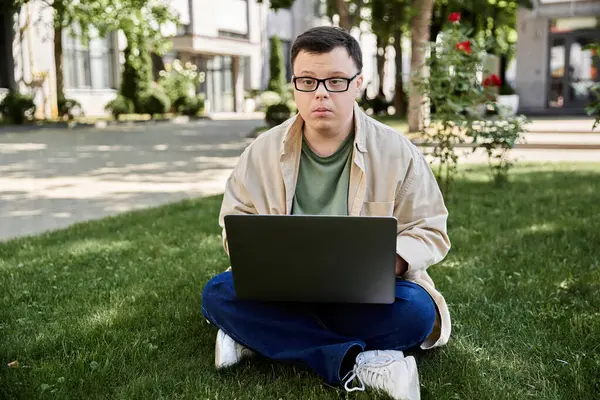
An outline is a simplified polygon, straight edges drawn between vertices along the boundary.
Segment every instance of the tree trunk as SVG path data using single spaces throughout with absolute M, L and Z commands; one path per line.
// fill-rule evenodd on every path
M 62 36 L 63 30 L 62 23 L 62 11 L 60 8 L 56 8 L 56 13 L 54 27 L 54 54 L 56 77 L 56 89 L 57 99 L 61 99 L 65 97 L 64 94 L 64 82 L 63 59 L 63 43 Z
M 395 85 L 394 106 L 397 116 L 406 116 L 406 99 L 404 91 L 403 78 L 402 49 L 402 32 L 400 29 L 396 29 L 394 33 L 394 47 L 396 55 L 395 56 Z
M 379 81 L 377 96 L 384 96 L 384 90 L 385 70 L 385 66 L 386 56 L 385 58 L 386 50 L 386 43 L 383 43 L 383 38 L 377 35 L 376 39 L 376 43 L 377 53 L 376 57 L 377 69 Z
M 411 57 L 411 80 L 409 100 L 408 118 L 409 132 L 419 132 L 423 127 L 423 115 L 422 110 L 423 96 L 419 93 L 418 88 L 411 82 L 423 76 L 426 57 L 426 47 L 428 43 L 429 35 L 429 30 L 434 0 L 413 0 L 413 4 L 416 9 L 416 13 L 411 19 L 410 23 L 411 35 L 411 48 L 412 52 Z
M 336 0 L 337 11 L 340 18 L 339 24 L 341 28 L 342 28 L 349 31 L 351 29 L 351 25 L 349 12 L 348 5 L 345 0 Z

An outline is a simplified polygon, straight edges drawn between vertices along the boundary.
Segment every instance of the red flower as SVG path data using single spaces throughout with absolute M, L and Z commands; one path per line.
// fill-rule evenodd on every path
M 470 41 L 467 40 L 467 41 L 457 43 L 456 46 L 456 50 L 460 51 L 464 51 L 468 54 L 470 55 L 471 53 L 471 45 Z
M 498 87 L 501 86 L 502 82 L 499 76 L 495 74 L 492 74 L 483 81 L 483 83 L 482 83 L 484 87 L 494 86 Z
M 455 23 L 460 22 L 461 18 L 461 13 L 459 12 L 454 12 L 450 14 L 448 19 L 449 21 L 450 22 Z

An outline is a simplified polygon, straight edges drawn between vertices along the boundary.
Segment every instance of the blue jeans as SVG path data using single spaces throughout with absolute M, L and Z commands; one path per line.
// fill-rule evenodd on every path
M 338 384 L 352 367 L 357 353 L 366 350 L 405 350 L 420 345 L 432 331 L 436 315 L 435 304 L 427 292 L 416 284 L 400 279 L 396 280 L 396 302 L 390 305 L 368 304 L 322 304 L 276 303 L 238 300 L 235 295 L 231 271 L 213 277 L 205 286 L 202 296 L 202 311 L 205 317 L 239 343 L 272 360 L 303 364 L 314 371 L 330 384 Z

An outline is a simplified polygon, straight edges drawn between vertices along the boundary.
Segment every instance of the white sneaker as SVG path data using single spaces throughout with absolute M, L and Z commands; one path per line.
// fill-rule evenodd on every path
M 383 390 L 395 400 L 420 400 L 420 390 L 418 373 L 415 359 L 411 356 L 405 357 L 401 351 L 375 351 L 362 352 L 357 356 L 355 366 L 350 376 L 346 382 L 345 387 L 348 392 L 359 390 L 364 391 L 366 386 L 375 389 Z M 354 387 L 349 386 L 355 378 L 359 380 L 360 386 Z
M 219 329 L 216 340 L 215 351 L 215 365 L 217 369 L 219 369 L 235 365 L 243 359 L 243 358 L 253 356 L 254 354 L 251 350 L 234 341 L 233 339 L 220 329 Z

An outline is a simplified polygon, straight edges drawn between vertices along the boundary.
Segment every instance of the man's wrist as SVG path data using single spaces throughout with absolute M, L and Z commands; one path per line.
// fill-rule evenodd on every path
M 396 255 L 396 276 L 401 276 L 405 274 L 408 270 L 408 264 L 403 258 L 398 255 Z

